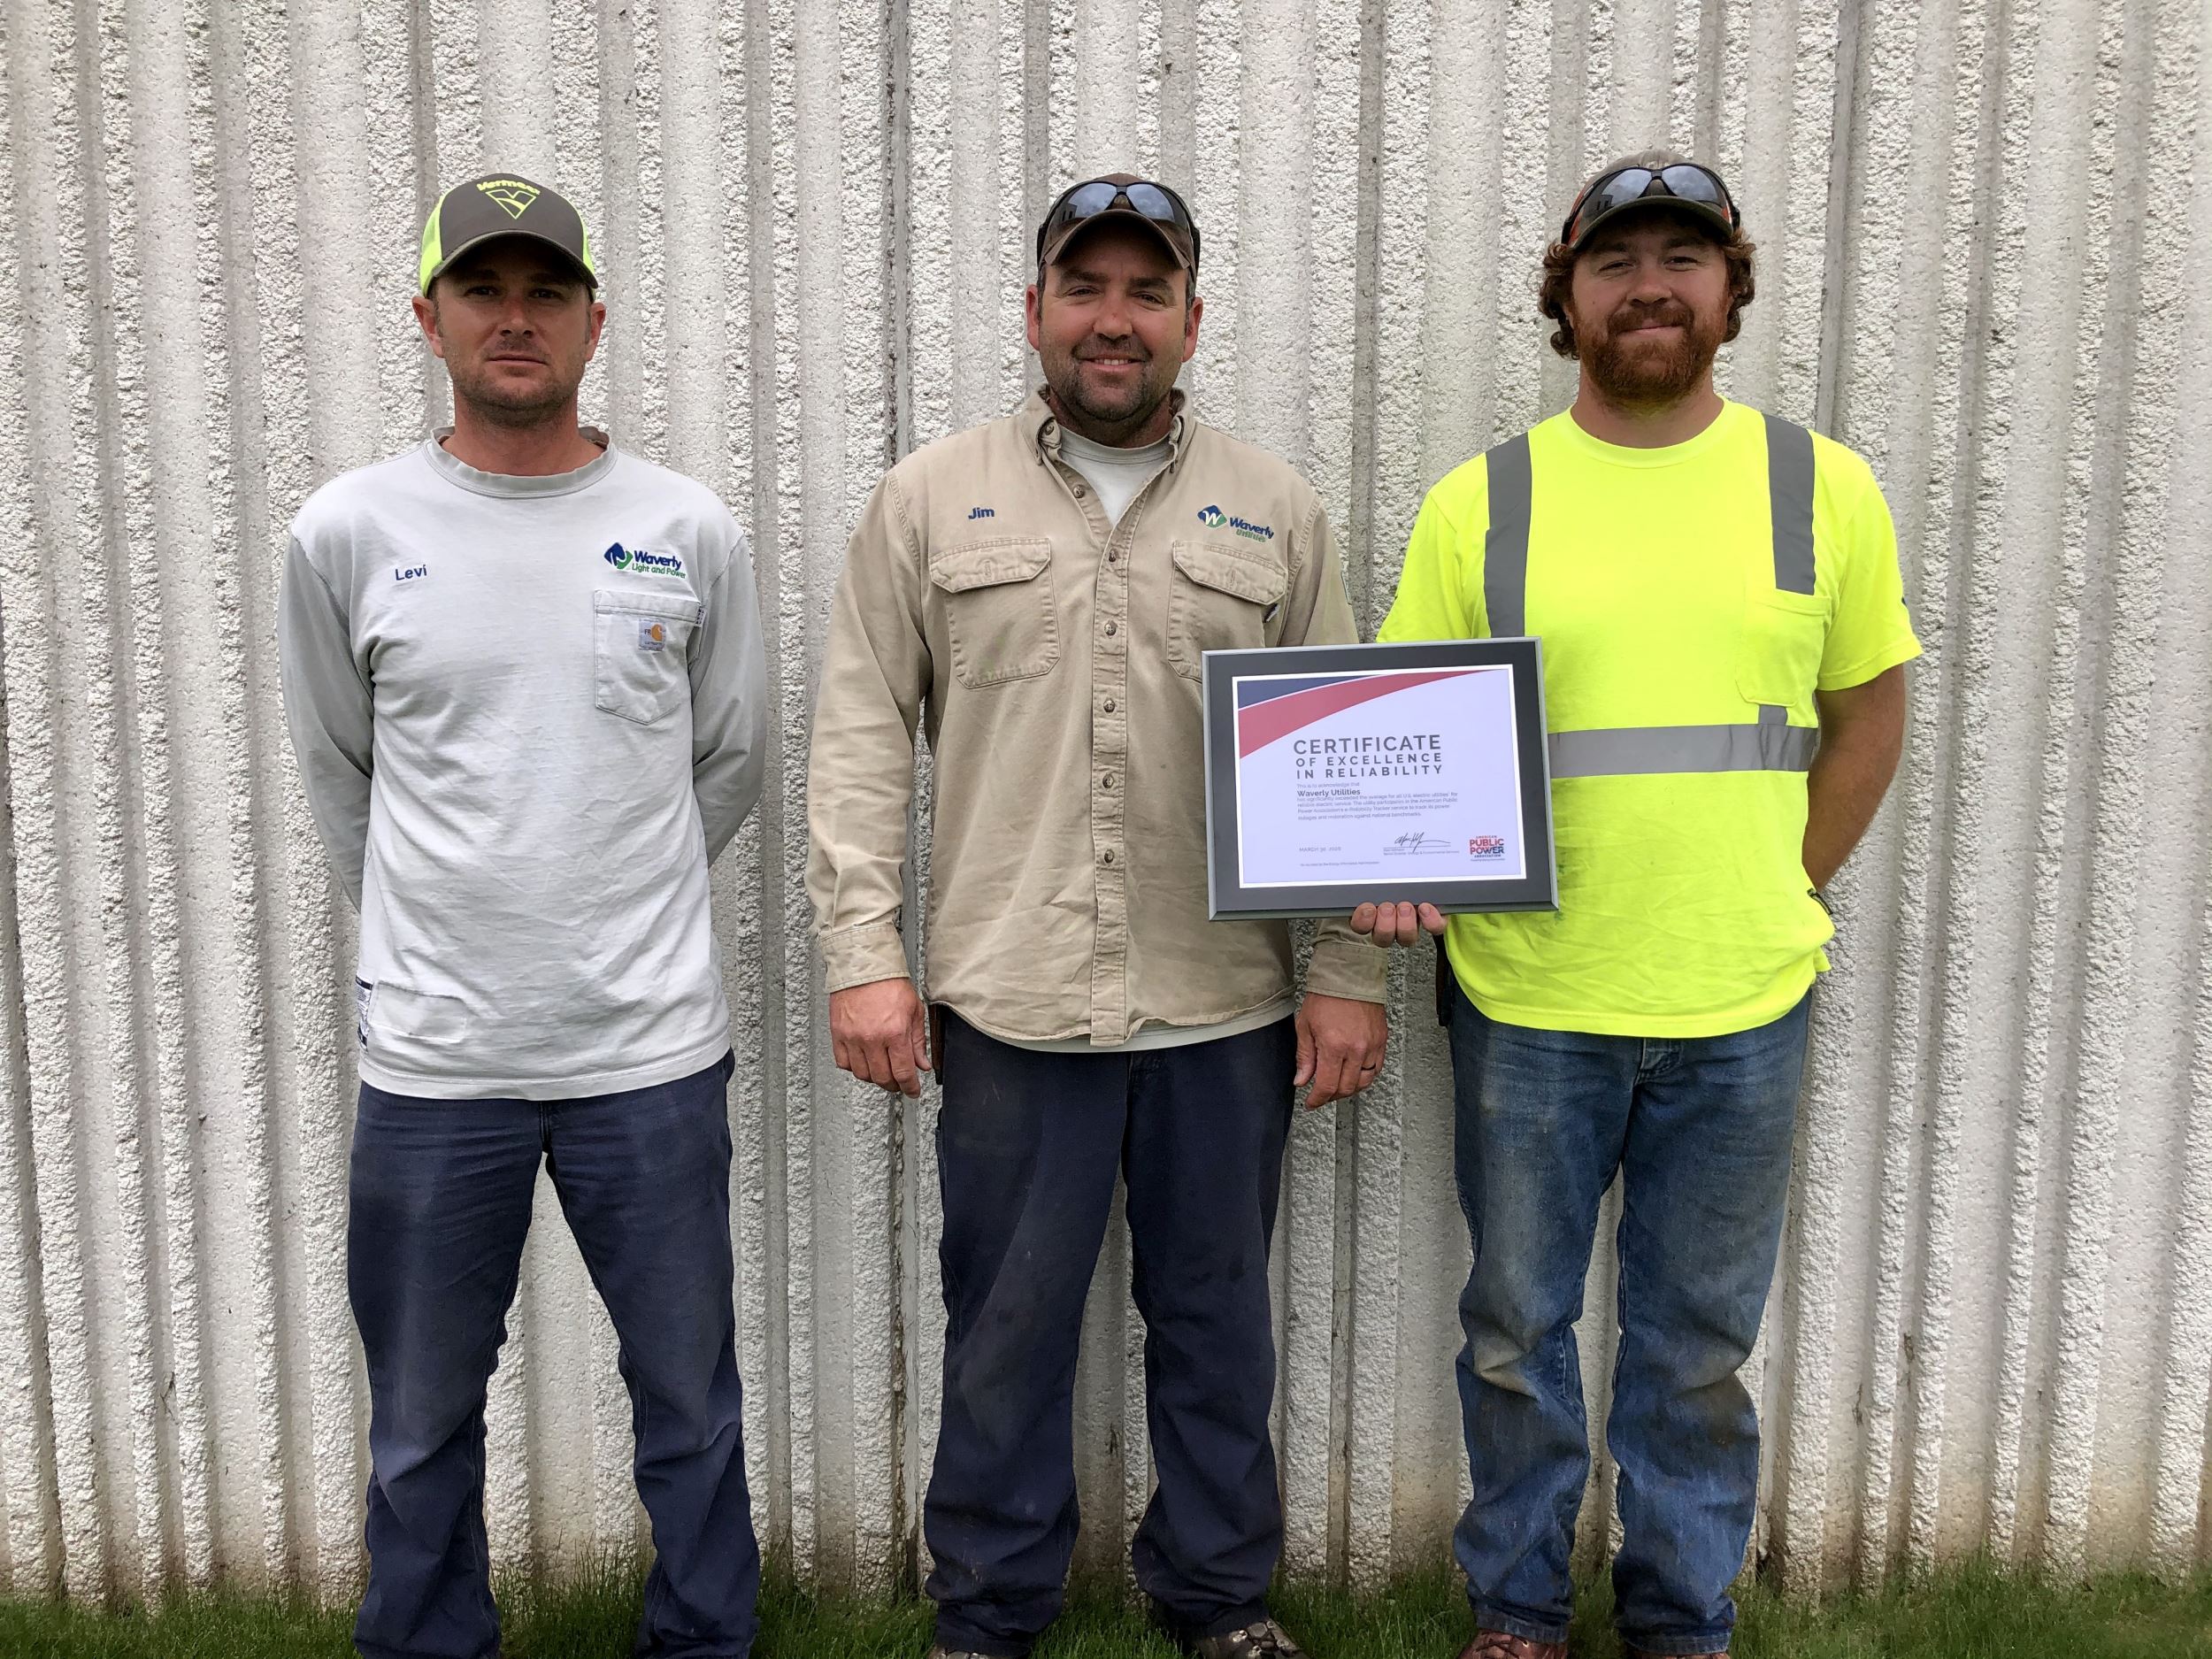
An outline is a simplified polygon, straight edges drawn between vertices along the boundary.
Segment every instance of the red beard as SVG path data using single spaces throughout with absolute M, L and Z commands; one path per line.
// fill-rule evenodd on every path
M 1628 405 L 1667 404 L 1677 401 L 1695 388 L 1715 360 L 1725 326 L 1723 318 L 1701 319 L 1687 306 L 1673 302 L 1651 309 L 1632 304 L 1618 308 L 1607 320 L 1603 333 L 1583 345 L 1581 356 L 1599 392 L 1611 403 Z M 1655 322 L 1677 325 L 1683 332 L 1663 343 L 1636 331 L 1639 323 Z

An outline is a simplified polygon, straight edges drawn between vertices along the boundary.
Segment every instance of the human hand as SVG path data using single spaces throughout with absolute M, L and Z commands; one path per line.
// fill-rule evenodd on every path
M 910 979 L 902 977 L 866 983 L 830 993 L 829 1018 L 834 1064 L 857 1079 L 912 1097 L 920 1094 L 919 1071 L 930 1069 L 926 1011 Z
M 1424 933 L 1440 936 L 1446 930 L 1446 919 L 1435 904 L 1386 902 L 1379 903 L 1364 902 L 1356 907 L 1348 922 L 1356 933 L 1371 935 L 1375 943 L 1382 946 L 1413 945 Z
M 1310 1110 L 1360 1092 L 1376 1081 L 1386 1052 L 1388 1032 L 1387 1012 L 1382 1004 L 1310 993 L 1305 996 L 1296 1013 L 1297 1066 L 1293 1086 L 1313 1085 L 1304 1104 Z

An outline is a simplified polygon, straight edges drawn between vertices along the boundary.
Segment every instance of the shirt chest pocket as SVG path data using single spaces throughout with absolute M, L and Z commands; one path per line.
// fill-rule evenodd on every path
M 1169 630 L 1169 657 L 1177 672 L 1193 680 L 1201 679 L 1204 651 L 1260 648 L 1273 643 L 1288 577 L 1281 565 L 1266 555 L 1249 557 L 1217 544 L 1177 540 L 1171 545 L 1173 569 Z
M 1814 695 L 1829 626 L 1827 602 L 1822 595 L 1778 589 L 1766 581 L 1756 581 L 1748 592 L 1738 682 L 1742 695 L 1755 705 L 1780 705 L 1808 719 L 1814 718 Z
M 1050 569 L 1051 543 L 1042 539 L 1005 538 L 950 549 L 933 555 L 928 567 L 931 582 L 941 594 L 955 678 L 963 687 L 974 689 L 1049 673 L 1061 657 Z
M 632 591 L 598 590 L 594 595 L 595 707 L 601 710 L 641 725 L 654 725 L 669 718 L 688 695 L 688 649 L 702 616 L 702 604 L 687 595 L 659 595 Z

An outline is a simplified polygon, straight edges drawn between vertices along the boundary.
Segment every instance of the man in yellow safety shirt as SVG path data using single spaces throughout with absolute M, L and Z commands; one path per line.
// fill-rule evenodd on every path
M 1455 1098 L 1455 1176 L 1474 1249 L 1457 1370 L 1473 1493 L 1455 1536 L 1479 1631 L 1462 1659 L 1564 1659 L 1572 1598 L 1568 1561 L 1589 1459 L 1574 1334 L 1601 1194 L 1621 1175 L 1619 1352 L 1608 1439 L 1619 1467 L 1616 1617 L 1632 1655 L 1724 1654 L 1756 1494 L 1759 1425 L 1738 1371 L 1753 1345 L 1777 1259 L 1813 983 L 1832 927 L 1820 894 L 1877 810 L 1902 749 L 1905 663 L 1919 652 L 1904 606 L 1892 520 L 1866 462 L 1837 442 L 1718 396 L 1711 365 L 1752 296 L 1752 249 L 1722 179 L 1679 157 L 1655 151 L 1615 163 L 1583 188 L 1545 259 L 1540 305 L 1580 376 L 1573 407 L 1451 472 L 1419 511 L 1383 641 L 1535 634 L 1542 642 L 1559 889 L 1558 912 L 1442 916 L 1401 902 L 1361 906 L 1352 926 L 1387 943 L 1444 933 Z

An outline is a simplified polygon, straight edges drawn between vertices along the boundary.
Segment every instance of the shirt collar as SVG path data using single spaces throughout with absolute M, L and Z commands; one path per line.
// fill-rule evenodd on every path
M 562 473 L 548 475 L 518 475 L 484 472 L 461 461 L 444 447 L 443 442 L 455 429 L 449 426 L 439 427 L 425 441 L 422 451 L 435 472 L 452 483 L 476 495 L 509 499 L 523 499 L 564 495 L 588 488 L 605 477 L 615 466 L 617 454 L 605 430 L 588 426 L 580 426 L 582 435 L 600 448 L 601 453 L 580 467 Z
M 1020 410 L 1020 417 L 1035 447 L 1041 463 L 1058 459 L 1062 426 L 1039 388 L 1032 392 Z M 1187 411 L 1187 396 L 1179 387 L 1170 392 L 1170 405 L 1173 415 L 1167 436 L 1171 449 L 1166 465 L 1171 469 L 1179 460 L 1186 444 L 1197 422 Z

